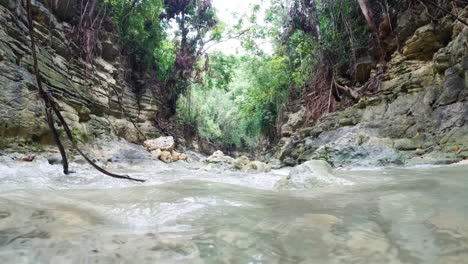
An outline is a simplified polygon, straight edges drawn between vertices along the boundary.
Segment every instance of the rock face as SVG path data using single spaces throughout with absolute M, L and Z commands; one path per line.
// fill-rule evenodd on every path
M 124 80 L 124 68 L 115 55 L 99 57 L 93 62 L 95 70 L 80 58 L 80 53 L 69 41 L 66 36 L 71 30 L 72 26 L 68 23 L 72 17 L 76 15 L 76 0 L 43 0 L 33 1 L 33 14 L 35 22 L 35 35 L 37 44 L 39 65 L 44 85 L 51 90 L 59 105 L 61 111 L 77 140 L 84 142 L 106 135 L 116 135 L 133 142 L 142 140 L 141 130 L 148 137 L 158 136 L 158 132 L 148 120 L 152 119 L 158 110 L 149 91 L 142 93 L 139 98 L 131 91 L 136 90 Z M 45 121 L 43 104 L 37 92 L 35 78 L 32 73 L 32 59 L 25 11 L 14 1 L 1 0 L 0 6 L 0 148 L 28 145 L 53 143 L 53 138 Z M 113 32 L 103 32 L 101 39 L 107 46 L 112 45 L 112 49 L 119 50 Z M 112 50 L 106 47 L 106 51 Z
M 282 126 L 281 129 L 281 134 L 283 137 L 287 137 L 292 135 L 304 122 L 305 109 L 302 107 L 298 112 L 289 114 L 287 123 Z
M 312 160 L 304 163 L 292 169 L 289 174 L 275 184 L 275 189 L 280 190 L 293 190 L 310 189 L 316 187 L 321 187 L 329 185 L 352 185 L 353 183 L 347 180 L 337 177 L 333 174 L 333 170 L 330 165 L 326 162 L 321 160 Z
M 388 138 L 382 138 L 369 135 L 363 127 L 352 132 L 347 129 L 338 130 L 332 138 L 327 138 L 323 136 L 316 139 L 318 140 L 307 139 L 304 148 L 308 149 L 298 157 L 303 161 L 313 159 L 319 159 L 324 160 L 337 167 L 359 165 L 357 166 L 374 165 L 401 164 L 401 157 L 394 148 L 393 141 Z
M 410 12 L 404 12 L 398 19 L 396 31 L 402 44 L 400 51 L 396 50 L 387 65 L 387 70 L 382 77 L 377 95 L 363 98 L 355 105 L 340 112 L 332 113 L 322 118 L 321 122 L 311 127 L 299 128 L 297 132 L 287 123 L 284 127 L 283 138 L 268 157 L 273 160 L 278 159 L 284 164 L 291 166 L 313 159 L 325 160 L 334 166 L 379 166 L 409 164 L 444 164 L 456 162 L 468 158 L 468 45 L 468 28 L 448 17 L 442 18 L 441 23 L 433 24 L 426 15 L 418 16 Z M 454 11 L 464 19 L 468 19 L 468 7 Z M 361 77 L 367 77 L 368 69 L 364 70 Z

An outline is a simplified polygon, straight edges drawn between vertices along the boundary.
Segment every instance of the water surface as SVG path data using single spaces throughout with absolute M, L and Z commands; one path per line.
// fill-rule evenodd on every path
M 264 174 L 234 172 L 220 168 L 207 168 L 199 164 L 188 165 L 181 163 L 168 165 L 157 162 L 134 165 L 126 164 L 112 165 L 113 171 L 129 173 L 133 176 L 148 179 L 147 183 L 139 184 L 110 178 L 100 175 L 87 166 L 74 164 L 77 173 L 69 176 L 61 175 L 59 166 L 48 165 L 46 161 L 22 163 L 3 160 L 0 164 L 0 263 L 468 263 L 468 168 L 463 166 L 380 169 L 339 171 L 338 175 L 356 183 L 352 186 L 332 186 L 302 191 L 280 192 L 273 190 L 274 185 L 287 171 L 280 171 Z

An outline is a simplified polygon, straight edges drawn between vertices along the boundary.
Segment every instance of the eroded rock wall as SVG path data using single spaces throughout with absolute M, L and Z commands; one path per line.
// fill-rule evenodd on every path
M 143 138 L 138 130 L 150 137 L 158 135 L 150 120 L 154 120 L 155 115 L 158 110 L 151 94 L 147 92 L 140 95 L 138 100 L 133 92 L 134 88 L 125 81 L 124 75 L 126 71 L 119 58 L 119 49 L 115 35 L 111 32 L 103 32 L 98 46 L 102 55 L 95 59 L 92 66 L 80 59 L 80 51 L 66 38 L 72 28 L 68 22 L 74 14 L 69 8 L 70 4 L 60 9 L 58 4 L 75 0 L 59 1 L 46 0 L 48 1 L 33 1 L 33 12 L 40 70 L 44 83 L 58 101 L 64 117 L 78 140 L 87 141 L 107 135 L 116 135 L 131 141 L 138 141 Z M 51 134 L 45 120 L 43 103 L 38 94 L 32 68 L 32 60 L 26 13 L 17 0 L 0 0 L 0 148 L 53 143 Z
M 269 159 L 279 159 L 288 165 L 294 165 L 312 159 L 324 159 L 337 166 L 409 164 L 440 163 L 450 163 L 468 158 L 468 27 L 448 16 L 435 23 L 423 15 L 419 16 L 409 11 L 399 17 L 397 32 L 403 43 L 402 47 L 393 54 L 376 95 L 363 98 L 355 105 L 343 111 L 334 113 L 324 117 L 318 125 L 287 132 L 293 136 L 282 138 L 279 145 L 265 158 Z M 468 7 L 451 10 L 467 22 Z

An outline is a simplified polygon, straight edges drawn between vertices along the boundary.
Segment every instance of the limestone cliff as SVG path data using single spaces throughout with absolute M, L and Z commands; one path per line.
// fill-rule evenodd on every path
M 272 160 L 280 160 L 289 165 L 294 165 L 310 159 L 325 159 L 336 166 L 361 165 L 415 164 L 428 163 L 449 163 L 468 158 L 468 28 L 448 15 L 439 21 L 431 21 L 423 12 L 408 11 L 399 15 L 398 26 L 395 30 L 402 44 L 399 50 L 395 51 L 382 78 L 377 92 L 372 96 L 363 97 L 357 104 L 343 111 L 330 114 L 324 117 L 319 124 L 311 127 L 296 127 L 286 124 L 283 128 L 283 137 L 280 142 L 265 158 Z M 466 21 L 468 16 L 468 7 L 455 9 L 451 11 Z M 290 119 L 297 124 L 297 116 L 292 115 Z M 369 67 L 368 77 L 374 75 Z
M 58 101 L 63 115 L 73 131 L 77 139 L 83 142 L 106 135 L 116 135 L 131 141 L 140 141 L 143 137 L 140 131 L 150 137 L 159 134 L 151 122 L 158 110 L 150 93 L 139 94 L 138 99 L 134 92 L 135 88 L 126 82 L 125 75 L 127 71 L 125 65 L 120 58 L 117 38 L 113 32 L 102 32 L 98 46 L 100 50 L 99 55 L 90 65 L 81 59 L 80 52 L 69 40 L 67 36 L 73 28 L 69 18 L 75 16 L 74 9 L 69 6 L 61 6 L 65 1 L 46 1 L 33 1 L 33 12 L 40 70 L 44 83 Z M 0 0 L 0 148 L 28 146 L 36 143 L 40 144 L 53 143 L 52 136 L 45 121 L 43 103 L 38 94 L 32 68 L 32 61 L 27 24 L 27 17 L 24 9 L 19 6 L 19 0 Z

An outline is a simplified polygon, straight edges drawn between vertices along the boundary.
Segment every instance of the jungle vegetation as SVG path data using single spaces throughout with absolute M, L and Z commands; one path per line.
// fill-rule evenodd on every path
M 103 0 L 100 4 L 105 7 L 120 37 L 123 55 L 128 56 L 131 67 L 150 74 L 150 78 L 146 80 L 156 99 L 165 107 L 160 117 L 214 145 L 226 148 L 253 148 L 265 139 L 270 142 L 279 138 L 280 127 L 292 105 L 299 104 L 306 107 L 306 123 L 311 124 L 317 122 L 324 115 L 355 103 L 361 96 L 376 91 L 389 56 L 399 45 L 393 30 L 398 12 L 406 9 L 414 0 L 264 0 L 261 5 L 254 5 L 244 14 L 238 15 L 236 23 L 227 24 L 219 18 L 210 0 Z M 362 80 L 357 72 L 358 58 L 369 56 L 378 66 L 378 72 L 370 79 Z M 242 45 L 242 50 L 235 53 L 224 53 L 211 48 L 214 44 L 236 38 Z M 265 50 L 259 43 L 266 42 L 272 43 L 272 50 Z

